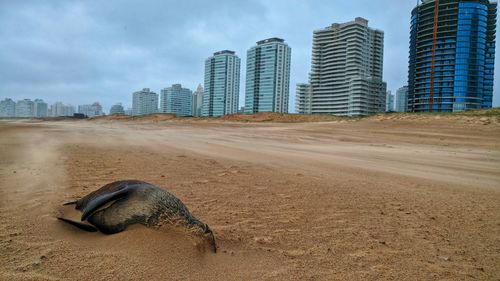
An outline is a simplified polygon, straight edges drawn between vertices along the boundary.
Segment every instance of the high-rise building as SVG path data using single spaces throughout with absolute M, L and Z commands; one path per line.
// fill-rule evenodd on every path
M 411 15 L 408 85 L 409 110 L 416 112 L 457 112 L 472 109 L 488 108 L 492 107 L 495 47 L 496 17 L 497 3 L 486 0 L 424 0 L 421 4 L 414 8 Z
M 296 92 L 295 109 L 296 113 L 301 114 L 311 114 L 311 97 L 310 84 L 301 83 L 296 85 Z
M 161 102 L 160 106 L 161 112 L 174 114 L 178 116 L 192 116 L 192 90 L 185 88 L 183 88 L 181 84 L 173 84 L 171 87 L 161 90 Z
M 391 91 L 387 91 L 386 98 L 386 106 L 385 111 L 388 112 L 394 111 L 394 96 Z
M 12 118 L 16 116 L 16 102 L 9 98 L 3 99 L 5 100 L 0 101 L 0 117 L 5 117 Z
M 35 116 L 34 107 L 34 102 L 29 99 L 25 99 L 23 100 L 19 100 L 16 104 L 16 117 L 26 118 L 33 117 Z
M 48 104 L 46 103 L 41 99 L 35 99 L 34 104 L 34 117 L 41 118 L 47 117 L 48 115 Z
M 236 113 L 238 108 L 239 99 L 240 63 L 240 58 L 236 56 L 234 51 L 225 50 L 216 53 L 205 61 L 205 73 L 204 84 L 205 84 L 203 97 L 202 116 L 206 116 L 213 117 Z
M 395 111 L 398 112 L 407 112 L 408 104 L 408 86 L 403 86 L 396 91 L 395 102 Z
M 124 107 L 123 107 L 121 103 L 116 103 L 118 104 L 113 105 L 110 110 L 110 115 L 124 115 L 125 113 Z
M 261 112 L 275 112 L 288 113 L 290 71 L 291 53 L 291 49 L 281 38 L 269 38 L 269 39 L 258 41 L 256 46 L 250 48 L 247 52 L 245 105 L 245 112 L 251 114 Z
M 383 45 L 384 35 L 382 31 L 370 28 L 367 20 L 357 17 L 354 21 L 340 24 L 335 23 L 324 29 L 314 31 L 313 38 L 312 65 L 309 77 L 310 93 L 302 89 L 298 93 L 300 99 L 309 99 L 309 109 L 311 114 L 328 114 L 350 116 L 362 116 L 385 111 L 386 83 L 382 81 L 383 59 Z
M 84 114 L 86 116 L 90 118 L 104 115 L 104 113 L 102 109 L 102 106 L 97 102 L 96 102 L 92 104 L 83 105 L 79 105 L 78 108 L 78 113 Z
M 76 111 L 75 108 L 75 106 L 69 105 L 65 105 L 64 108 L 64 115 L 62 116 L 73 116 Z
M 138 91 L 133 93 L 132 111 L 132 115 L 138 116 L 139 115 L 146 115 L 156 113 L 158 112 L 158 96 L 155 92 L 151 92 L 149 88 L 145 88 L 141 91 Z
M 199 84 L 196 91 L 193 93 L 192 100 L 192 115 L 196 117 L 202 116 L 201 115 L 202 108 L 203 102 L 203 96 L 204 90 L 201 84 Z
M 55 104 L 51 105 L 50 114 L 51 117 L 55 117 L 66 116 L 66 111 L 67 111 L 64 104 L 61 102 L 56 102 Z

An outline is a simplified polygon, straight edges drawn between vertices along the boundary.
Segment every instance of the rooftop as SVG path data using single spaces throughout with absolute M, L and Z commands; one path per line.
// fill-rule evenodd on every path
M 275 42 L 283 43 L 285 40 L 280 38 L 274 37 L 272 38 L 270 38 L 262 40 L 257 42 L 257 45 L 260 45 L 268 43 Z
M 214 56 L 221 55 L 233 55 L 236 53 L 233 51 L 227 50 L 223 50 L 221 51 L 216 52 L 215 51 Z

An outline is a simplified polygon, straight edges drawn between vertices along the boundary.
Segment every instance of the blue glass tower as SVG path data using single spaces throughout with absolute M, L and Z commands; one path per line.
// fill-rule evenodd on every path
M 245 113 L 252 114 L 263 112 L 271 112 L 288 113 L 289 90 L 290 74 L 291 48 L 281 38 L 270 38 L 257 42 L 256 46 L 250 48 L 247 52 L 246 83 L 245 94 Z
M 412 11 L 410 37 L 408 110 L 415 112 L 456 112 L 473 109 L 492 108 L 495 45 L 496 17 L 497 3 L 491 3 L 487 0 L 424 0 Z
M 224 50 L 215 53 L 205 61 L 205 73 L 204 84 L 205 86 L 202 101 L 201 116 L 214 117 L 237 113 L 239 99 L 240 67 L 240 58 L 236 55 L 234 51 Z

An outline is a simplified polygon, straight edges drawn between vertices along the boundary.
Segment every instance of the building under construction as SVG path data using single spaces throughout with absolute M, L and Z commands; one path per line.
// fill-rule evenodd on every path
M 497 4 L 486 0 L 424 0 L 412 10 L 411 20 L 410 41 L 408 110 L 415 112 L 454 112 L 492 107 L 495 47 L 496 16 Z

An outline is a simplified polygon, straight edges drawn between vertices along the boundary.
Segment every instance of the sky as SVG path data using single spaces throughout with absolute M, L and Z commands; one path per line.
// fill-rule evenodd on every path
M 114 103 L 122 103 L 125 108 L 131 107 L 132 93 L 143 88 L 149 88 L 159 94 L 162 89 L 178 83 L 193 90 L 204 80 L 204 61 L 215 52 L 227 49 L 235 51 L 242 61 L 241 73 L 240 106 L 243 106 L 245 79 L 246 51 L 260 40 L 272 37 L 282 37 L 292 49 L 290 89 L 290 111 L 295 107 L 295 84 L 307 82 L 311 64 L 312 39 L 313 31 L 337 23 L 352 21 L 356 17 L 363 17 L 369 20 L 369 26 L 384 31 L 384 79 L 392 93 L 407 83 L 410 13 L 417 0 L 261 0 L 177 0 L 108 0 L 104 1 L 90 0 L 83 1 L 59 0 L 44 1 L 32 0 L 0 0 L 0 100 L 9 97 L 15 100 L 41 98 L 50 104 L 60 101 L 72 105 L 89 104 L 99 101 L 107 112 Z M 495 75 L 494 106 L 500 106 L 498 75 Z

